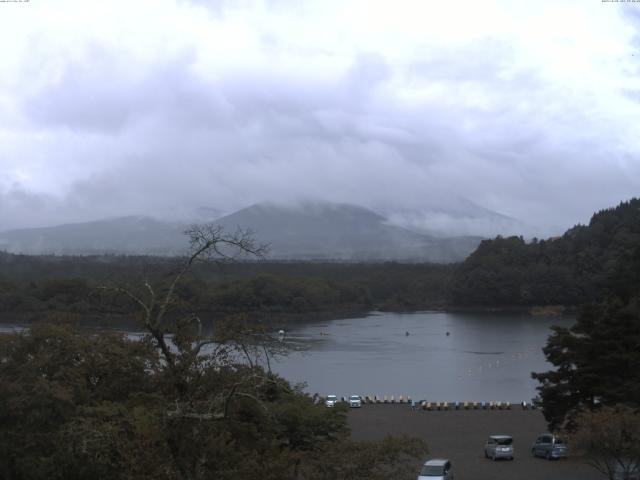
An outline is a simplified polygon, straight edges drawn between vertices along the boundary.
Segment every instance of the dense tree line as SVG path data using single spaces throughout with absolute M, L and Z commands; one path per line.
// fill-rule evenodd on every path
M 588 226 L 577 226 L 569 230 L 561 237 L 527 242 L 521 237 L 498 238 L 482 242 L 474 253 L 459 266 L 451 283 L 451 302 L 456 305 L 484 306 L 507 305 L 569 305 L 574 306 L 604 300 L 610 287 L 623 288 L 635 273 L 629 267 L 631 261 L 640 255 L 640 199 L 633 199 L 618 206 L 594 214 Z
M 335 315 L 366 311 L 376 308 L 395 310 L 441 308 L 447 304 L 447 284 L 454 267 L 445 265 L 384 263 L 373 264 L 241 262 L 212 268 L 195 267 L 180 285 L 181 301 L 188 303 L 191 310 L 216 316 L 242 312 L 257 320 L 284 320 L 319 315 Z M 105 299 L 97 289 L 100 285 L 138 281 L 144 278 L 160 279 L 176 269 L 180 258 L 110 256 L 106 257 L 35 257 L 0 253 L 0 315 L 6 319 L 41 319 L 54 312 L 75 313 L 92 322 L 123 321 L 132 311 L 133 304 L 126 298 Z
M 531 374 L 540 382 L 539 389 L 545 417 L 551 429 L 568 431 L 577 454 L 583 455 L 585 460 L 609 478 L 634 478 L 640 466 L 640 282 L 639 201 L 622 203 L 618 208 L 596 214 L 588 227 L 582 228 L 573 233 L 573 243 L 566 240 L 566 247 L 573 245 L 573 268 L 583 264 L 585 284 L 591 293 L 590 302 L 583 306 L 575 324 L 569 328 L 555 327 L 543 350 L 553 369 Z

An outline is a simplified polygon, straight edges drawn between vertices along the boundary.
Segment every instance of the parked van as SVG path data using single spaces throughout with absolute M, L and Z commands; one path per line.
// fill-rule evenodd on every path
M 566 458 L 568 456 L 569 452 L 568 448 L 564 441 L 559 437 L 549 433 L 538 436 L 534 444 L 532 445 L 531 452 L 534 457 L 543 457 L 549 460 L 554 459 Z

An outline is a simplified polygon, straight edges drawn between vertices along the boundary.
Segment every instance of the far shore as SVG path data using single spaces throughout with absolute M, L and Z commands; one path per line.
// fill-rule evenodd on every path
M 248 315 L 258 323 L 270 326 L 283 326 L 340 319 L 362 317 L 378 312 L 400 313 L 405 314 L 430 312 L 447 313 L 479 313 L 514 314 L 529 315 L 533 317 L 544 316 L 575 316 L 580 308 L 576 306 L 548 305 L 544 306 L 497 306 L 493 307 L 481 306 L 454 306 L 412 309 L 388 309 L 376 307 L 369 309 L 359 308 L 325 311 L 304 312 L 300 313 L 292 312 L 252 312 Z M 108 329 L 122 329 L 126 330 L 139 328 L 141 323 L 135 319 L 135 313 L 129 315 L 119 314 L 81 314 L 60 312 L 61 316 L 69 315 L 70 318 L 77 316 L 82 326 Z M 50 312 L 6 312 L 0 312 L 0 324 L 9 325 L 14 324 L 27 326 L 33 323 L 45 320 Z M 200 312 L 201 317 L 214 320 L 227 314 Z
M 571 316 L 576 314 L 579 310 L 580 306 L 550 305 L 532 305 L 528 306 L 508 305 L 503 306 L 450 306 L 440 309 L 435 310 L 438 311 L 456 313 L 476 313 L 480 312 L 485 313 L 512 313 L 527 314 L 533 316 Z

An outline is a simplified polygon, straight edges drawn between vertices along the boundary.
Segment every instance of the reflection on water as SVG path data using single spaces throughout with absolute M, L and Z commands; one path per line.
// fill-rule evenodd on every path
M 298 345 L 307 345 L 306 351 L 293 353 L 272 363 L 273 369 L 293 382 L 307 382 L 309 392 L 332 393 L 345 397 L 353 393 L 365 395 L 409 395 L 413 398 L 440 401 L 520 401 L 535 396 L 537 383 L 530 378 L 531 371 L 543 371 L 549 368 L 541 349 L 545 344 L 552 325 L 570 326 L 574 319 L 554 317 L 534 317 L 519 314 L 422 312 L 401 314 L 376 312 L 364 318 L 344 319 L 302 325 L 287 332 L 285 341 Z

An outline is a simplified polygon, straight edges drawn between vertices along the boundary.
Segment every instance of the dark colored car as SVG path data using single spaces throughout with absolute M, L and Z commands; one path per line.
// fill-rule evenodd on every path
M 446 459 L 433 459 L 425 462 L 421 470 L 417 480 L 453 480 L 454 476 L 451 462 Z
M 543 457 L 547 459 L 555 459 L 566 458 L 569 453 L 568 447 L 560 437 L 549 433 L 547 433 L 537 437 L 536 442 L 532 445 L 531 452 L 534 457 Z

